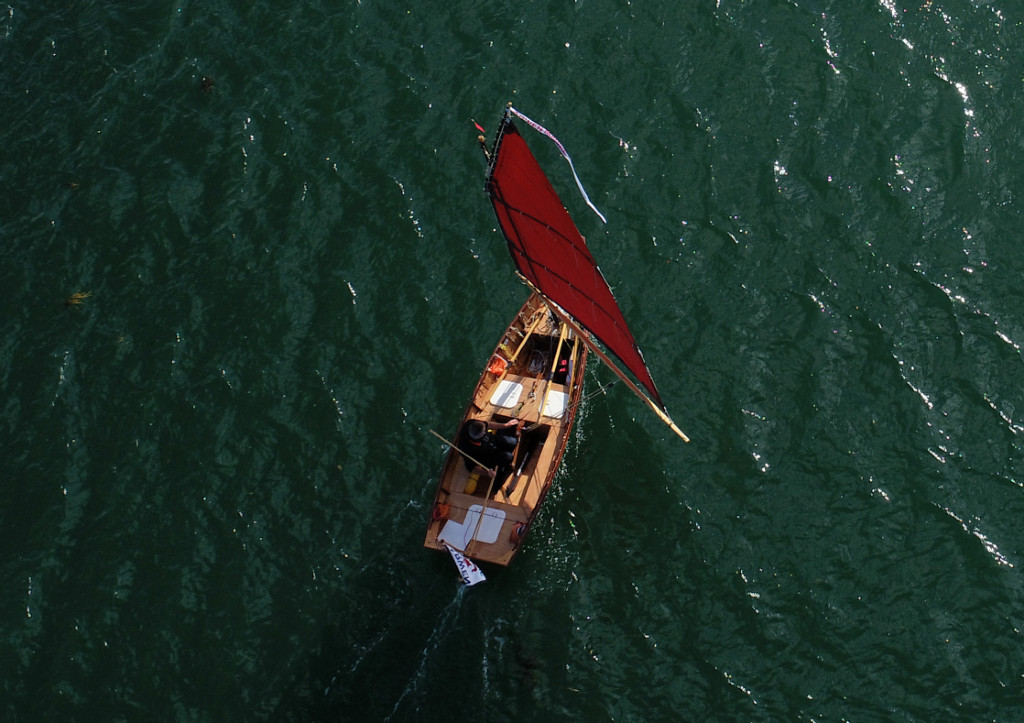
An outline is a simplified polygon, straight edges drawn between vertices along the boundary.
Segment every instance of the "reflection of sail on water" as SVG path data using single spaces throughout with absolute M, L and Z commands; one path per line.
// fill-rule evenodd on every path
M 686 438 L 671 421 L 637 344 L 632 335 L 605 279 L 589 251 L 583 238 L 512 120 L 510 113 L 506 113 L 499 130 L 488 176 L 487 189 L 511 255 L 521 276 L 567 317 L 567 321 L 584 329 L 611 351 L 632 374 L 647 393 L 642 392 L 595 347 L 596 352 L 682 437 Z

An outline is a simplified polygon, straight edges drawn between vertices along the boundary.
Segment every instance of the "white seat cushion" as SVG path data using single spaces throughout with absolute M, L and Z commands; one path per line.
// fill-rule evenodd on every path
M 483 509 L 482 505 L 473 505 L 469 508 L 464 522 L 460 523 L 448 519 L 437 539 L 448 542 L 459 550 L 465 551 L 476 528 L 481 513 Z M 506 515 L 504 510 L 488 508 L 475 540 L 487 544 L 494 543 L 497 539 Z
M 523 390 L 523 384 L 506 379 L 500 382 L 492 394 L 490 400 L 491 404 L 499 407 L 510 408 L 515 406 L 518 402 Z
M 565 411 L 568 399 L 568 394 L 560 391 L 552 391 L 548 393 L 545 403 L 543 412 L 544 416 L 555 418 L 561 418 Z

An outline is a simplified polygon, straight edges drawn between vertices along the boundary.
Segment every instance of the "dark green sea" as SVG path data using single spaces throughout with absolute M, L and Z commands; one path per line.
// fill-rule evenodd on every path
M 9 0 L 0 10 L 0 494 L 0 719 L 7 721 L 1019 721 L 1024 714 L 1024 216 L 1024 7 L 1008 0 L 580 0 L 576 2 Z M 685 445 L 622 386 L 586 402 L 556 482 L 521 556 L 474 589 L 460 587 L 450 558 L 420 547 L 445 448 L 429 431 L 452 435 L 481 367 L 528 291 L 516 278 L 485 194 L 475 119 L 492 136 L 507 101 L 560 137 L 607 226 L 586 208 L 553 144 L 524 129 L 611 283 L 672 415 L 693 440 Z M 615 378 L 595 362 L 586 374 L 589 391 Z

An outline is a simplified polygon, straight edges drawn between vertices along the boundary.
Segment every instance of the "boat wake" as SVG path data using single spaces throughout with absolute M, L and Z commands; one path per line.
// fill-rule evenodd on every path
M 415 695 L 426 678 L 430 660 L 434 658 L 454 628 L 468 587 L 464 585 L 458 585 L 452 598 L 439 614 L 438 621 L 420 653 L 420 659 L 415 672 L 396 700 L 392 709 L 385 720 L 389 721 L 395 719 L 404 701 L 411 695 Z

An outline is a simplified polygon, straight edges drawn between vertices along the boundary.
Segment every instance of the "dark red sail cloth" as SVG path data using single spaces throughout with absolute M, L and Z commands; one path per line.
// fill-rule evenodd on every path
M 512 258 L 520 274 L 541 293 L 556 304 L 613 353 L 647 391 L 660 408 L 665 408 L 644 360 L 606 281 L 588 249 L 583 238 L 512 120 L 506 114 L 499 131 L 488 174 L 487 189 Z

